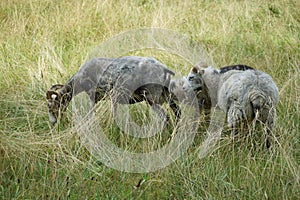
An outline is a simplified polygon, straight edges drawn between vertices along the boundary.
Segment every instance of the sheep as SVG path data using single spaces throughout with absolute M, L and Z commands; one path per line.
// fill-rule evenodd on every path
M 210 103 L 212 107 L 220 108 L 227 116 L 227 125 L 235 131 L 238 124 L 244 121 L 249 123 L 257 120 L 265 124 L 267 130 L 266 133 L 267 138 L 266 143 L 267 148 L 270 148 L 271 142 L 270 133 L 275 124 L 276 116 L 276 109 L 279 99 L 279 94 L 278 89 L 271 76 L 259 70 L 256 70 L 251 67 L 244 65 L 237 65 L 233 66 L 229 66 L 222 69 L 215 69 L 212 67 L 203 68 L 198 66 L 193 67 L 190 72 L 184 85 L 187 88 L 196 91 L 206 97 L 208 90 L 208 98 L 211 100 L 207 102 L 204 101 L 202 107 L 208 106 Z
M 154 58 L 149 57 L 129 56 L 114 58 L 94 58 L 88 61 L 79 69 L 77 73 L 70 78 L 65 84 L 57 84 L 52 86 L 46 93 L 46 98 L 48 102 L 49 121 L 54 125 L 58 120 L 67 107 L 72 98 L 82 92 L 86 92 L 89 96 L 93 106 L 99 101 L 103 99 L 108 95 L 112 95 L 113 103 L 128 104 L 132 104 L 145 101 L 158 113 L 162 115 L 167 119 L 168 117 L 165 111 L 161 106 L 164 102 L 168 102 L 175 115 L 177 120 L 180 116 L 181 112 L 179 107 L 174 100 L 168 89 L 171 75 L 172 76 L 176 74 Z
M 187 77 L 183 76 L 184 77 L 176 78 L 172 78 L 170 82 L 170 85 L 169 89 L 172 94 L 174 94 L 178 101 L 182 102 L 191 101 L 191 98 L 196 97 L 198 102 L 197 102 L 199 107 L 198 108 L 200 112 L 204 112 L 205 116 L 208 117 L 210 113 L 212 105 L 211 104 L 211 100 L 208 93 L 208 89 L 205 84 L 201 79 L 193 79 L 193 84 L 190 84 Z M 240 71 L 249 70 L 253 70 L 253 68 L 249 66 L 240 64 L 238 65 L 233 65 L 227 66 L 220 68 L 220 73 L 224 73 L 231 70 L 242 70 Z M 203 62 L 199 62 L 196 66 L 201 67 L 207 67 L 207 64 Z M 199 87 L 197 86 L 202 85 Z

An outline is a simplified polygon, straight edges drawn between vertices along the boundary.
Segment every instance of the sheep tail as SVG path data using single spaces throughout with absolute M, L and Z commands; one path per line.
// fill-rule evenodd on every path
M 249 99 L 254 112 L 256 114 L 257 110 L 258 111 L 265 105 L 267 97 L 265 95 L 262 91 L 257 90 L 253 90 L 249 92 Z

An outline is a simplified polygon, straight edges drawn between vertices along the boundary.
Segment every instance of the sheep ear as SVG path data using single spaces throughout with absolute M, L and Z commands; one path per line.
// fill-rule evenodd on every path
M 198 69 L 197 67 L 194 67 L 190 70 L 194 73 L 197 74 L 199 70 Z
M 47 100 L 60 100 L 61 95 L 57 92 L 52 90 L 48 90 L 46 93 L 46 96 Z

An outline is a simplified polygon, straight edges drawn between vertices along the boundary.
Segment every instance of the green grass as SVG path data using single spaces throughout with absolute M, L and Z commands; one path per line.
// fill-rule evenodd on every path
M 0 5 L 0 92 L 0 199 L 191 199 L 298 199 L 300 195 L 300 97 L 300 4 L 297 0 L 252 1 L 206 1 L 150 1 L 146 0 L 130 1 L 103 1 L 81 0 L 77 1 L 39 0 L 1 0 Z M 91 52 L 103 42 L 122 32 L 147 27 L 153 27 L 174 30 L 203 45 L 216 67 L 240 63 L 249 65 L 269 73 L 277 84 L 280 91 L 277 124 L 273 132 L 275 141 L 271 151 L 267 151 L 259 137 L 242 137 L 233 143 L 225 133 L 211 156 L 199 160 L 197 151 L 205 136 L 205 127 L 200 127 L 193 144 L 185 155 L 167 167 L 157 171 L 143 174 L 121 172 L 110 168 L 98 162 L 83 145 L 72 121 L 72 109 L 68 110 L 60 126 L 53 127 L 49 124 L 45 92 L 53 84 L 66 82 L 89 57 Z M 127 53 L 138 55 L 149 55 L 157 58 L 179 74 L 186 74 L 192 65 L 179 56 L 153 49 L 144 49 Z M 121 146 L 134 150 L 148 150 L 147 140 L 138 141 L 121 134 L 115 124 L 110 122 L 108 115 L 106 129 L 110 139 Z M 150 142 L 153 148 L 165 143 L 168 138 L 161 137 Z M 132 112 L 139 111 L 142 106 L 135 106 Z M 140 187 L 134 188 L 141 179 L 143 182 Z

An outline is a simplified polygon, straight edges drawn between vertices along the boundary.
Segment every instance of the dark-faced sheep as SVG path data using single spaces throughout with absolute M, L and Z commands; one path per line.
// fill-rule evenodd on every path
M 88 95 L 93 105 L 104 98 L 108 95 L 113 95 L 114 103 L 129 104 L 133 104 L 138 102 L 145 101 L 157 112 L 165 118 L 167 118 L 167 114 L 161 106 L 164 102 L 168 102 L 175 115 L 178 119 L 180 116 L 180 109 L 174 101 L 169 91 L 170 77 L 175 74 L 156 59 L 148 57 L 126 56 L 127 57 L 113 58 L 95 58 L 86 62 L 73 77 L 68 80 L 66 84 L 58 84 L 54 85 L 46 92 L 46 96 L 48 103 L 49 118 L 51 123 L 55 124 L 63 111 L 64 111 L 73 97 L 82 92 L 86 92 Z

